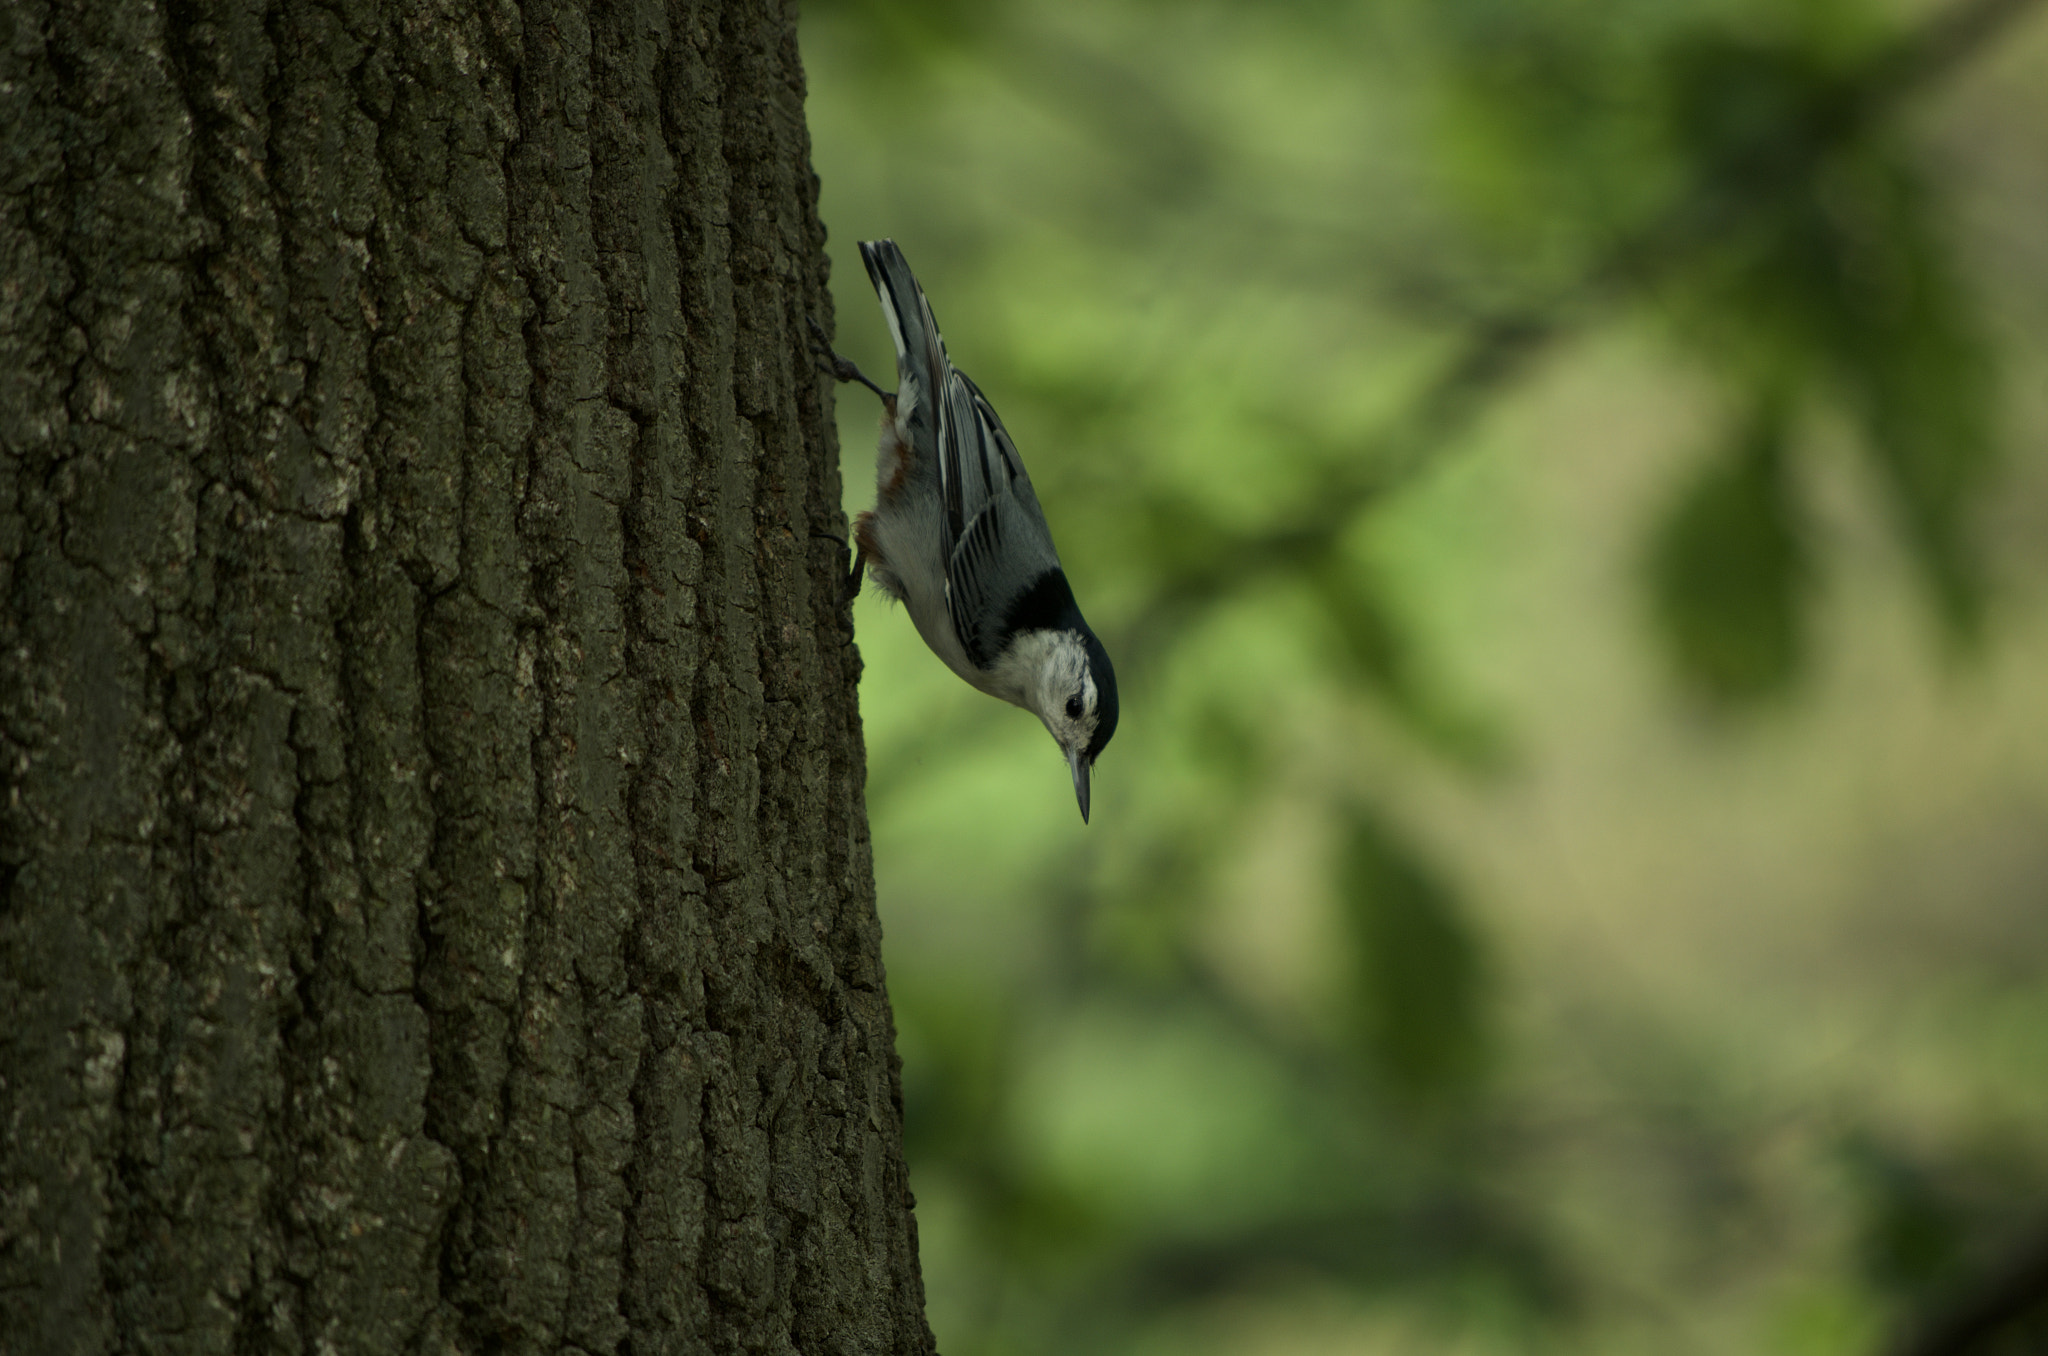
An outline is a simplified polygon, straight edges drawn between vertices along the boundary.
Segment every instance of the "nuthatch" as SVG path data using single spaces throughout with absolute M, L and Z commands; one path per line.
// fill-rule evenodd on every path
M 859 380 L 879 395 L 883 404 L 875 508 L 857 515 L 854 532 L 857 553 L 847 587 L 857 592 L 864 566 L 886 593 L 903 603 L 927 646 L 968 684 L 1037 714 L 1066 756 L 1084 823 L 1089 816 L 1091 768 L 1118 726 L 1118 700 L 1113 666 L 1076 602 L 1024 465 L 1002 422 L 974 382 L 952 365 L 926 297 L 894 241 L 880 239 L 858 246 L 895 342 L 899 388 L 886 391 L 821 342 L 839 381 Z

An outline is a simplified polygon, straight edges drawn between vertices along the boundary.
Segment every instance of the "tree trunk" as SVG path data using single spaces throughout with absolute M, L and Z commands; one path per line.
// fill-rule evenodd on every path
M 13 4 L 0 11 L 0 1103 L 0 1350 L 11 1352 L 927 1352 L 868 848 L 836 451 L 805 325 L 830 315 L 791 3 L 431 6 L 423 0 L 121 0 Z

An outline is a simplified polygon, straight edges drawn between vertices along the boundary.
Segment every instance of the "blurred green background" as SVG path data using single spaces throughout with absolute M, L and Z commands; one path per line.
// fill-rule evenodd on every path
M 807 0 L 802 33 L 843 351 L 886 377 L 888 341 L 853 244 L 894 235 L 922 276 L 957 362 L 987 390 L 1026 455 L 1077 591 L 1117 662 L 1124 714 L 1083 829 L 1060 758 L 1034 719 L 973 693 L 924 651 L 906 617 L 870 591 L 857 606 L 872 820 L 931 1320 L 947 1353 L 1872 1352 L 1971 1286 L 2048 1216 L 2048 15 L 2023 3 L 1897 4 L 1860 0 L 1296 0 L 1281 2 Z M 849 510 L 871 503 L 875 402 L 855 386 L 839 392 Z M 2039 1319 L 1980 1350 L 2048 1350 Z

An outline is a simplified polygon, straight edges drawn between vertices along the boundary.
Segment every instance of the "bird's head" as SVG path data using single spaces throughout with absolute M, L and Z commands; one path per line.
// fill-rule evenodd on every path
M 1077 628 L 1039 633 L 1036 660 L 1026 704 L 1046 726 L 1068 761 L 1080 810 L 1085 824 L 1089 814 L 1092 765 L 1115 732 L 1119 715 L 1114 669 L 1098 638 L 1083 623 Z

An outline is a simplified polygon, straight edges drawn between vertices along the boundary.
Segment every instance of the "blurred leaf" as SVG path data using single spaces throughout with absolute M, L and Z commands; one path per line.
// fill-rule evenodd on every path
M 1882 147 L 1840 160 L 1789 208 L 1752 262 L 1736 300 L 1777 331 L 1764 350 L 1782 356 L 1791 347 L 1798 366 L 1826 377 L 1859 424 L 1918 563 L 1943 615 L 1958 635 L 1970 634 L 1979 617 L 1982 587 L 1967 530 L 1967 514 L 1993 463 L 1991 372 L 1974 315 L 1931 217 L 1926 195 L 1904 164 Z
M 2037 1142 L 2005 1141 L 2002 1135 L 1960 1143 L 1952 1136 L 1938 1146 L 1907 1145 L 1877 1127 L 1854 1128 L 1835 1147 L 1855 1196 L 1853 1257 L 1864 1283 L 1895 1312 L 1920 1313 L 1928 1322 L 1922 1345 L 1899 1349 L 2037 1353 L 2048 1322 L 2042 1284 L 2048 1280 L 2048 1237 L 2039 1212 L 2043 1189 Z M 1933 1334 L 1949 1329 L 1951 1338 L 1980 1322 L 1991 1324 L 1980 1330 L 1987 1337 L 2003 1324 L 2002 1340 L 1936 1346 Z M 2031 1309 L 2041 1318 L 2038 1325 L 2010 1322 Z
M 1461 709 L 1426 674 L 1407 626 L 1377 569 L 1333 555 L 1303 571 L 1334 631 L 1338 674 L 1373 691 L 1413 734 L 1440 755 L 1474 770 L 1498 766 L 1506 755 L 1504 738 L 1481 718 Z
M 1654 125 L 1640 49 L 1666 20 L 1655 8 L 1606 5 L 1534 5 L 1486 0 L 1437 1 L 1421 8 L 1421 20 L 1446 48 L 1437 92 L 1444 118 L 1443 169 L 1455 182 L 1474 224 L 1496 245 L 1513 243 L 1514 291 L 1539 274 L 1553 284 L 1580 268 L 1603 236 L 1645 209 L 1661 177 L 1643 152 Z
M 1955 635 L 1967 639 L 1980 621 L 1984 587 L 1969 532 L 1969 512 L 1995 464 L 1993 372 L 1972 301 L 1961 286 L 1948 248 L 1936 229 L 1926 191 L 1905 163 L 1885 154 L 1851 163 L 1823 190 L 1837 236 L 1836 268 L 1825 280 L 1837 288 L 1843 328 L 1835 362 L 1927 581 Z
M 1345 675 L 1379 690 L 1397 707 L 1412 712 L 1420 695 L 1413 679 L 1412 647 L 1391 609 L 1381 580 L 1373 573 L 1343 561 L 1327 561 L 1313 573 L 1316 594 L 1332 624 L 1337 638 L 1342 666 Z
M 1805 175 L 1850 113 L 1851 86 L 1842 63 L 1814 43 L 1810 34 L 1768 41 L 1709 29 L 1696 29 L 1675 35 L 1662 56 L 1669 102 L 1666 122 L 1678 156 L 1737 192 L 1766 191 Z
M 1753 701 L 1781 691 L 1796 677 L 1805 653 L 1800 603 L 1808 568 L 1785 463 L 1786 417 L 1782 401 L 1766 397 L 1735 436 L 1728 452 L 1711 460 L 1673 506 L 1654 538 L 1648 566 L 1656 621 L 1684 680 L 1706 696 L 1726 702 Z
M 1353 940 L 1357 1034 L 1369 1065 L 1393 1092 L 1409 1101 L 1426 1101 L 1467 1088 L 1481 1071 L 1486 1051 L 1486 975 L 1482 948 L 1453 894 L 1413 848 L 1401 842 L 1371 816 L 1354 814 L 1337 882 Z
M 1855 1246 L 1866 1278 L 1879 1292 L 1904 1298 L 1922 1298 L 1954 1279 L 1965 1261 L 1969 1229 L 1964 1208 L 1943 1189 L 1933 1173 L 1869 1135 L 1853 1135 L 1841 1151 L 1860 1196 L 1861 1213 Z
M 1715 171 L 1729 190 L 1776 201 L 1751 230 L 1734 232 L 1697 280 L 1703 341 L 1718 365 L 1740 384 L 1830 397 L 1856 419 L 1923 578 L 1954 637 L 1976 632 L 1984 591 L 1967 518 L 1994 465 L 1994 382 L 1980 323 L 1935 219 L 1934 205 L 1896 131 L 1875 128 L 1834 151 L 1869 93 L 1827 52 L 1720 39 L 1701 39 L 1679 46 L 1673 57 L 1671 130 L 1681 149 Z

